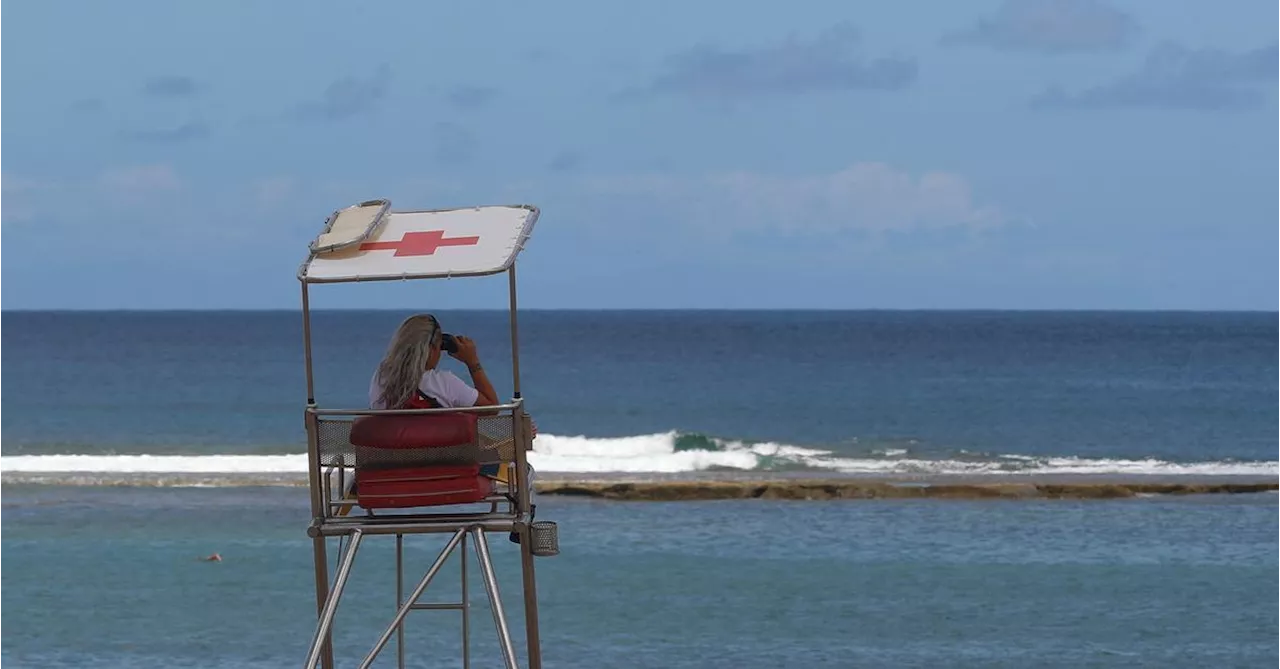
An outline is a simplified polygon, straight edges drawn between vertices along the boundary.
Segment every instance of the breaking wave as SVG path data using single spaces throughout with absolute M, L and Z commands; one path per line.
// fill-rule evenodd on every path
M 1280 474 L 1280 463 L 1251 461 L 1173 462 L 1155 459 L 1095 459 L 1080 457 L 1046 457 L 1022 455 L 985 455 L 962 452 L 935 457 L 913 454 L 910 448 L 880 448 L 853 455 L 817 448 L 770 442 L 747 442 L 672 431 L 663 433 L 612 438 L 540 434 L 529 458 L 534 467 L 543 473 L 632 474 L 670 474 L 721 471 L 760 472 L 781 471 L 860 475 L 1043 475 L 1047 474 L 1192 475 L 1241 475 L 1274 476 Z M 264 455 L 213 454 L 209 455 L 108 454 L 18 455 L 0 457 L 0 470 L 6 475 L 72 475 L 81 483 L 94 474 L 147 474 L 226 475 L 230 478 L 301 475 L 307 470 L 305 453 Z

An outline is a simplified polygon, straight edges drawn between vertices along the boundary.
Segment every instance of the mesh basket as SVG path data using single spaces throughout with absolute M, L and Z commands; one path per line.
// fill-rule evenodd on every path
M 551 521 L 536 521 L 531 524 L 529 533 L 531 544 L 531 551 L 533 555 L 542 557 L 559 555 L 558 538 L 558 528 L 556 523 Z

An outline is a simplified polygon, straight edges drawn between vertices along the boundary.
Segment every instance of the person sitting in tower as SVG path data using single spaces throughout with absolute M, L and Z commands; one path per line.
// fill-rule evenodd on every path
M 396 330 L 386 353 L 371 379 L 369 391 L 370 408 L 377 409 L 436 408 L 457 408 L 498 405 L 498 396 L 480 361 L 474 341 L 464 336 L 449 336 L 449 346 L 437 319 L 428 313 L 408 317 Z M 447 346 L 449 356 L 466 365 L 473 385 L 469 385 L 451 372 L 438 368 L 442 353 Z
M 459 408 L 499 405 L 498 396 L 480 361 L 475 342 L 469 337 L 445 334 L 436 317 L 430 314 L 419 314 L 407 318 L 397 329 L 383 358 L 372 377 L 369 390 L 369 402 L 372 409 Z M 473 385 L 468 384 L 450 371 L 439 368 L 443 352 L 466 365 Z M 511 482 L 508 463 L 486 465 L 481 470 L 483 474 L 505 483 Z M 537 436 L 537 425 L 530 420 L 531 438 Z M 531 466 L 528 470 L 531 482 L 533 470 Z

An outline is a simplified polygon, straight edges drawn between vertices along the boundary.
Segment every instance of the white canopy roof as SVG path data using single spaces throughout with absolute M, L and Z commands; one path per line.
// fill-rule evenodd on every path
M 374 200 L 335 212 L 326 223 L 325 229 L 310 245 L 310 255 L 299 271 L 299 280 L 312 283 L 479 276 L 498 273 L 509 269 L 531 234 L 539 213 L 537 208 L 529 205 L 487 206 L 462 209 L 392 212 L 388 200 Z

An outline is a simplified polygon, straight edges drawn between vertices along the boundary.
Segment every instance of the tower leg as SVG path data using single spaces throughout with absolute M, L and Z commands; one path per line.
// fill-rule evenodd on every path
M 496 628 L 507 669 L 516 669 L 516 658 L 509 632 L 498 588 L 496 576 L 491 559 L 488 545 L 484 530 L 480 528 L 472 528 L 471 533 L 476 545 L 476 550 L 490 603 Z
M 325 599 L 318 626 L 311 647 L 305 669 L 313 669 L 322 651 L 328 644 L 330 630 L 335 612 L 350 574 L 353 563 L 363 535 L 361 530 L 357 529 L 352 531 L 349 545 L 342 557 L 339 565 L 332 590 Z
M 328 594 L 328 574 L 326 537 L 318 536 L 313 539 L 313 544 L 315 579 L 315 587 L 317 603 L 317 614 L 318 620 L 322 614 Z M 324 640 L 321 657 L 323 669 L 333 669 L 333 656 L 331 638 L 327 636 Z M 313 660 L 307 669 L 311 669 L 315 666 Z
M 403 603 L 403 551 L 404 535 L 396 533 L 396 602 L 397 610 Z M 405 653 L 404 624 L 402 620 L 396 629 L 397 641 L 397 669 L 405 669 Z
M 531 525 L 526 523 L 521 531 L 521 554 L 527 649 L 528 649 L 528 669 L 541 669 L 540 641 L 538 619 L 538 609 L 534 562 L 532 551 Z
M 468 561 L 467 550 L 467 538 L 465 534 L 461 540 L 460 562 L 461 566 L 461 599 L 462 655 L 463 669 L 469 669 L 470 665 L 469 644 L 469 615 L 470 605 L 468 585 L 468 574 L 467 565 Z

